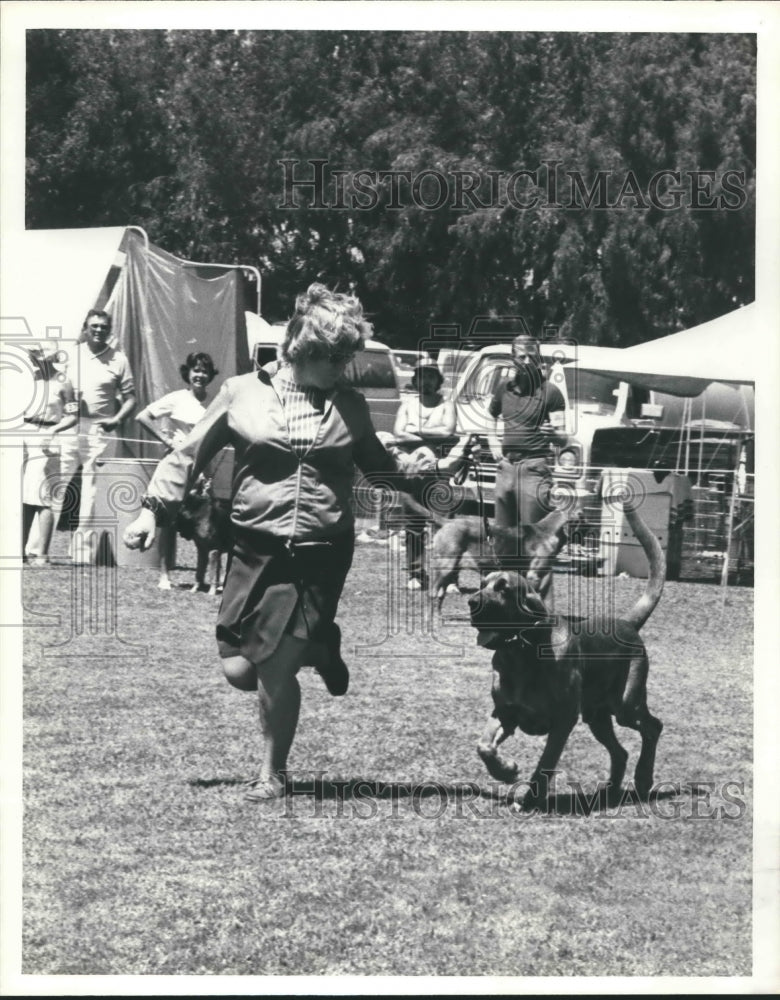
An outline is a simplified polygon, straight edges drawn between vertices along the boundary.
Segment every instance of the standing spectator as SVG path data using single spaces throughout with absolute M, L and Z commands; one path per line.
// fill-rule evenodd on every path
M 489 436 L 491 450 L 498 463 L 495 491 L 495 526 L 517 529 L 519 525 L 536 523 L 549 511 L 549 495 L 553 482 L 549 461 L 551 442 L 558 437 L 549 420 L 551 412 L 566 408 L 562 393 L 546 379 L 537 342 L 525 334 L 515 338 L 512 344 L 512 356 L 515 373 L 498 386 L 488 407 L 495 423 Z M 498 418 L 503 418 L 503 436 L 499 439 Z
M 355 462 L 363 472 L 412 486 L 423 471 L 406 456 L 384 449 L 374 430 L 365 399 L 341 379 L 345 366 L 372 333 L 357 298 L 314 284 L 298 298 L 281 347 L 281 366 L 273 376 L 264 370 L 228 379 L 207 412 L 182 445 L 159 463 L 138 516 L 125 530 L 125 545 L 146 550 L 153 543 L 157 521 L 172 521 L 191 480 L 227 444 L 235 448 L 231 519 L 234 542 L 217 623 L 217 643 L 228 682 L 242 691 L 258 691 L 262 753 L 260 774 L 249 797 L 256 801 L 270 801 L 284 795 L 288 755 L 297 729 L 301 697 L 297 674 L 302 665 L 315 666 L 333 696 L 346 693 L 350 676 L 340 654 L 341 636 L 334 619 L 354 551 L 354 521 L 351 506 Z M 443 474 L 459 467 L 466 456 L 461 454 L 439 462 Z M 436 476 L 437 462 L 429 462 L 426 476 Z
M 68 370 L 79 400 L 79 420 L 78 433 L 64 437 L 61 452 L 61 476 L 67 485 L 81 464 L 82 471 L 79 513 L 79 528 L 83 542 L 82 551 L 70 550 L 74 563 L 94 563 L 97 542 L 93 528 L 96 498 L 98 461 L 109 457 L 115 438 L 111 435 L 132 412 L 136 402 L 134 381 L 128 360 L 124 353 L 109 345 L 112 323 L 109 313 L 92 309 L 87 315 L 83 329 L 86 339 L 77 346 L 74 363 Z M 61 499 L 55 506 L 55 514 L 61 510 Z
M 204 352 L 190 353 L 180 368 L 180 375 L 189 388 L 172 391 L 146 407 L 136 417 L 138 422 L 171 450 L 181 444 L 197 422 L 202 418 L 206 411 L 207 389 L 218 372 L 210 355 Z M 171 590 L 170 571 L 175 568 L 176 545 L 176 531 L 174 525 L 161 525 L 159 535 L 160 569 L 159 590 Z
M 77 420 L 77 407 L 73 386 L 68 379 L 58 374 L 53 365 L 57 354 L 49 355 L 35 348 L 28 353 L 36 366 L 35 380 L 45 384 L 45 396 L 35 412 L 24 416 L 25 432 L 23 444 L 22 517 L 22 553 L 24 562 L 34 518 L 38 514 L 38 534 L 37 551 L 32 563 L 38 567 L 49 563 L 49 551 L 54 525 L 52 509 L 52 487 L 58 482 L 60 463 L 60 450 L 55 438 L 62 432 L 74 426 Z
M 403 398 L 396 417 L 393 435 L 398 446 L 407 453 L 425 448 L 433 458 L 441 454 L 444 447 L 451 447 L 455 442 L 456 414 L 454 404 L 442 394 L 443 375 L 435 364 L 421 363 L 416 366 L 411 385 L 418 395 Z M 409 576 L 407 587 L 411 590 L 427 589 L 428 581 L 424 565 L 425 553 L 425 534 L 427 523 L 407 502 L 402 492 L 401 503 L 404 511 L 407 570 Z

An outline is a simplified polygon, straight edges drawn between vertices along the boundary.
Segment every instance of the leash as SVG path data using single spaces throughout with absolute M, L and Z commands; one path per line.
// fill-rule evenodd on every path
M 482 518 L 484 535 L 491 551 L 491 556 L 496 567 L 500 570 L 501 564 L 495 550 L 495 538 L 486 511 L 484 496 L 480 480 L 480 466 L 476 458 L 469 453 L 467 460 L 463 467 L 453 478 L 454 485 L 463 485 L 470 467 L 473 471 L 476 485 L 479 506 Z M 469 451 L 474 439 L 478 439 L 479 435 L 471 435 L 467 447 Z

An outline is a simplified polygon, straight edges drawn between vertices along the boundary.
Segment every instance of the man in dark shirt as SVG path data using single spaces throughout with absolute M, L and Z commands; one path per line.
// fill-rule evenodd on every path
M 495 525 L 501 527 L 516 528 L 521 524 L 537 523 L 549 510 L 549 493 L 553 482 L 549 461 L 551 444 L 557 435 L 549 420 L 550 412 L 566 408 L 562 393 L 547 381 L 542 366 L 538 343 L 527 335 L 520 335 L 512 342 L 512 357 L 515 368 L 515 374 L 498 386 L 489 405 L 489 412 L 496 422 L 490 441 L 492 451 L 498 463 L 495 493 Z M 499 444 L 498 418 L 503 418 L 503 438 Z

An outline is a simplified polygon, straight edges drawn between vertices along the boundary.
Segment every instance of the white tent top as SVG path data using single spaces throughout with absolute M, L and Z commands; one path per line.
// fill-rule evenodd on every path
M 701 325 L 630 348 L 603 349 L 598 367 L 593 369 L 585 361 L 579 362 L 582 369 L 597 370 L 645 388 L 680 396 L 696 396 L 714 381 L 741 384 L 754 383 L 761 368 L 766 345 L 762 347 L 757 308 L 754 303 Z
M 33 230 L 3 234 L 1 247 L 2 271 L 0 282 L 0 314 L 3 318 L 3 336 L 18 336 L 26 333 L 36 339 L 74 341 L 78 339 L 87 310 L 95 303 L 112 266 L 117 260 L 125 226 L 87 229 Z
M 70 350 L 79 338 L 86 313 L 96 303 L 113 264 L 122 260 L 119 248 L 126 230 L 122 227 L 94 229 L 13 231 L 5 228 L 0 235 L 0 334 L 3 344 L 3 388 L 0 415 L 4 431 L 22 427 L 22 414 L 37 405 L 38 391 L 27 352 L 30 347 L 39 346 L 48 353 L 61 353 L 60 358 L 67 359 Z

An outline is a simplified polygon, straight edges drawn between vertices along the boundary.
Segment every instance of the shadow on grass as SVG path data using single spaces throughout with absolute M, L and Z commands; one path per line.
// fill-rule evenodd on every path
M 663 788 L 653 789 L 645 800 L 632 788 L 622 789 L 619 796 L 609 798 L 605 787 L 598 787 L 589 792 L 576 785 L 571 792 L 555 794 L 542 803 L 524 806 L 523 799 L 529 787 L 525 781 L 511 786 L 497 782 L 481 785 L 475 781 L 443 782 L 432 780 L 417 782 L 387 782 L 364 778 L 332 779 L 318 776 L 312 779 L 291 778 L 286 782 L 285 791 L 286 796 L 311 798 L 316 801 L 382 800 L 395 801 L 434 798 L 441 800 L 470 802 L 481 798 L 515 810 L 555 816 L 570 816 L 581 817 L 614 810 L 640 813 L 650 805 L 652 811 L 661 813 L 654 805 L 695 794 L 695 790 L 678 784 L 665 784 Z M 219 786 L 246 786 L 252 782 L 242 778 L 195 778 L 187 783 L 194 788 L 207 788 Z
M 623 788 L 618 796 L 610 797 L 605 787 L 600 787 L 590 793 L 577 786 L 572 792 L 558 793 L 549 797 L 545 803 L 533 805 L 533 810 L 547 814 L 561 816 L 587 816 L 595 813 L 615 810 L 622 811 L 643 811 L 647 806 L 668 800 L 678 799 L 686 790 L 679 785 L 672 786 L 668 785 L 661 789 L 652 789 L 648 797 L 642 799 L 633 788 Z
M 507 795 L 506 786 L 497 784 L 494 788 L 485 788 L 474 782 L 438 782 L 433 780 L 418 782 L 386 782 L 363 778 L 331 779 L 317 777 L 313 779 L 290 779 L 286 785 L 286 795 L 307 796 L 320 800 L 353 799 L 358 798 L 399 799 L 417 797 L 447 796 L 452 798 L 477 797 L 509 801 Z M 191 787 L 204 788 L 219 786 L 242 786 L 251 783 L 247 778 L 201 778 L 191 779 L 187 782 Z

